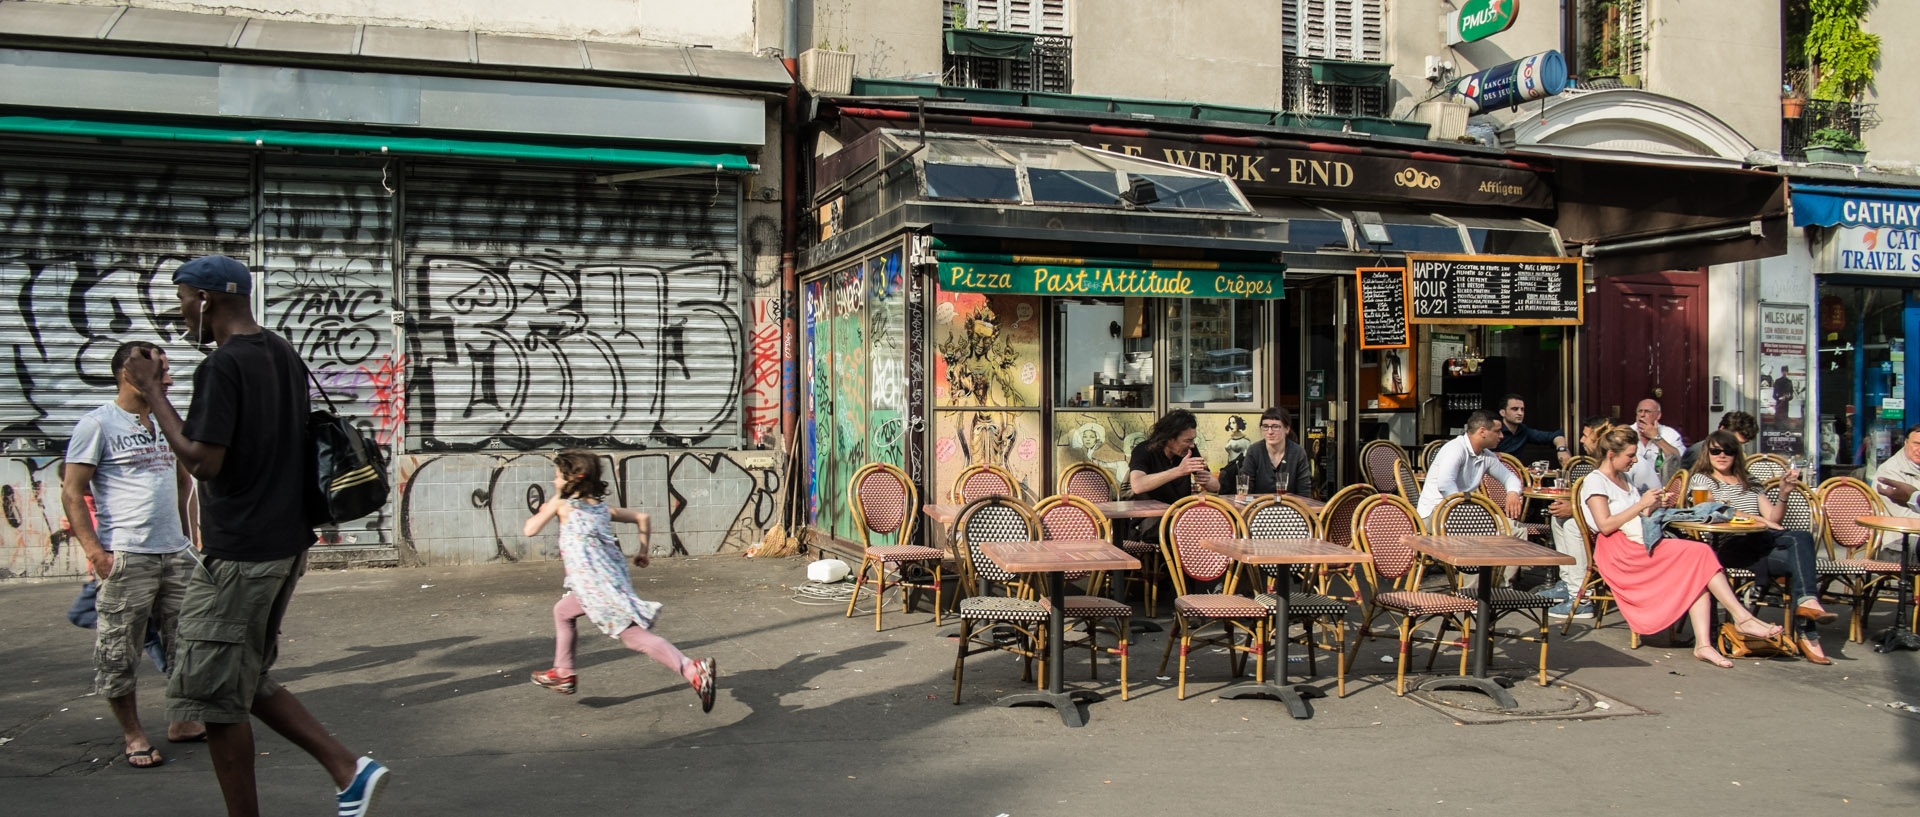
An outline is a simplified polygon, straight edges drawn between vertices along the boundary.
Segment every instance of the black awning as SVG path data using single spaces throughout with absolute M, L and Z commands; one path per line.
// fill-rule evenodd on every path
M 1555 225 L 1565 242 L 1590 259 L 1596 276 L 1680 270 L 1760 259 L 1785 253 L 1788 228 L 1786 177 L 1772 173 L 1732 168 L 1716 168 L 1556 156 L 1553 178 L 1558 209 Z

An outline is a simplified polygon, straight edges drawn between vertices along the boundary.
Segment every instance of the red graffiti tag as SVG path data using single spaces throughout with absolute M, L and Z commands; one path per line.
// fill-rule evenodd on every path
M 362 366 L 361 371 L 366 375 L 368 383 L 373 387 L 372 413 L 376 426 L 376 440 L 382 445 L 391 445 L 402 435 L 405 418 L 405 388 L 403 378 L 406 361 L 405 355 L 390 355 L 381 357 L 375 367 Z

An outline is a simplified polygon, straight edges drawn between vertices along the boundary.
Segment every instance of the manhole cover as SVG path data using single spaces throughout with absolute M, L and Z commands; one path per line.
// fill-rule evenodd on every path
M 1538 686 L 1531 676 L 1518 679 L 1508 690 L 1519 706 L 1512 710 L 1501 710 L 1490 697 L 1476 692 L 1446 689 L 1430 691 L 1415 688 L 1419 683 L 1441 675 L 1425 675 L 1408 677 L 1408 698 L 1466 724 L 1502 723 L 1511 721 L 1586 719 L 1649 714 L 1653 712 L 1591 689 L 1563 681 L 1551 682 L 1545 687 Z

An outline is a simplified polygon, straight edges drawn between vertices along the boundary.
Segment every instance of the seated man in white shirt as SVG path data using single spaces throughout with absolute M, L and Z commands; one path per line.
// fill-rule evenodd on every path
M 1627 473 L 1628 480 L 1635 488 L 1644 493 L 1662 487 L 1666 478 L 1677 469 L 1685 446 L 1680 431 L 1661 424 L 1662 406 L 1657 400 L 1649 398 L 1641 401 L 1636 407 L 1633 427 L 1639 435 L 1637 458 Z
M 1507 488 L 1505 512 L 1509 518 L 1518 517 L 1521 511 L 1523 484 L 1519 476 L 1502 463 L 1493 449 L 1503 435 L 1502 422 L 1495 413 L 1483 410 L 1474 412 L 1465 423 L 1464 434 L 1446 443 L 1435 455 L 1428 467 L 1427 475 L 1418 500 L 1417 513 L 1431 524 L 1435 512 L 1446 498 L 1455 494 L 1478 490 L 1484 475 L 1491 473 Z
M 1875 469 L 1873 477 L 1873 488 L 1889 501 L 1885 502 L 1889 515 L 1907 517 L 1920 517 L 1920 474 L 1920 423 L 1906 428 L 1903 446 Z M 1901 533 L 1883 533 L 1882 546 L 1895 551 L 1902 545 Z

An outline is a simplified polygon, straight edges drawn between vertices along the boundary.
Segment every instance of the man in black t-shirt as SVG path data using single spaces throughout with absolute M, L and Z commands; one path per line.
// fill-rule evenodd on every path
M 169 400 L 158 361 L 141 352 L 126 362 L 125 371 L 147 400 L 178 461 L 199 483 L 203 552 L 200 565 L 191 571 L 178 625 L 180 648 L 167 690 L 169 717 L 206 722 L 211 756 L 229 815 L 257 815 L 252 716 L 313 754 L 339 787 L 335 801 L 340 817 L 367 815 L 386 782 L 386 767 L 346 750 L 293 696 L 267 675 L 277 655 L 278 628 L 315 536 L 307 514 L 317 479 L 306 421 L 309 411 L 308 370 L 291 345 L 255 322 L 249 302 L 253 277 L 240 262 L 218 255 L 194 259 L 178 268 L 173 276 L 190 340 L 217 344 L 195 372 L 189 418 L 184 422 Z

